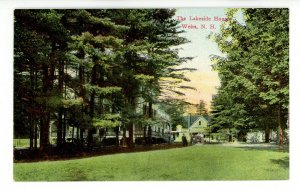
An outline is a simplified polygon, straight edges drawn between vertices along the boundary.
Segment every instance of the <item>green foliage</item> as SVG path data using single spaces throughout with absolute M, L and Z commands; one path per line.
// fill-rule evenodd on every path
M 224 56 L 211 56 L 214 65 L 214 69 L 218 71 L 221 81 L 221 86 L 218 93 L 214 99 L 212 105 L 212 113 L 213 117 L 212 122 L 213 126 L 221 128 L 262 128 L 268 127 L 272 128 L 277 119 L 275 116 L 278 110 L 282 110 L 284 116 L 287 114 L 289 98 L 288 81 L 289 77 L 288 64 L 289 49 L 288 36 L 289 29 L 288 26 L 288 9 L 229 9 L 227 13 L 229 21 L 222 25 L 220 34 L 211 35 L 211 38 L 217 43 L 220 50 Z M 235 15 L 238 11 L 242 11 L 244 17 L 243 21 L 235 19 Z
M 197 113 L 202 116 L 207 116 L 208 114 L 207 108 L 206 107 L 206 103 L 202 100 L 200 100 L 200 102 L 197 106 Z
M 103 96 L 102 97 L 115 94 L 120 92 L 121 91 L 121 87 L 112 87 L 114 86 L 108 87 L 100 87 L 97 85 L 85 84 L 84 87 L 85 90 L 89 92 L 89 93 L 94 92 L 99 96 Z
M 148 81 L 154 80 L 154 76 L 142 74 L 136 74 L 138 75 L 134 75 L 134 78 L 145 83 L 150 82 Z
M 82 98 L 79 98 L 75 99 L 70 99 L 72 100 L 63 99 L 62 102 L 64 108 L 68 108 L 72 106 L 78 106 L 83 104 L 83 100 Z
M 161 109 L 165 111 L 170 117 L 172 122 L 172 127 L 176 127 L 177 125 L 181 125 L 183 126 L 185 122 L 184 117 L 185 110 L 187 107 L 189 105 L 185 102 L 178 100 L 168 99 L 166 99 L 161 102 Z
M 108 127 L 106 128 L 111 128 L 118 127 L 122 124 L 121 119 L 121 118 L 120 114 L 105 114 L 100 117 L 102 118 L 93 118 L 93 119 L 92 123 L 94 127 L 104 128 Z
M 114 127 L 128 124 L 134 122 L 140 122 L 146 125 L 151 125 L 155 122 L 160 122 L 152 119 L 141 117 L 141 114 L 136 113 L 137 99 L 142 98 L 147 102 L 155 104 L 163 89 L 167 89 L 166 84 L 160 84 L 161 78 L 166 77 L 182 80 L 187 80 L 182 73 L 184 71 L 173 69 L 190 58 L 179 58 L 177 50 L 173 47 L 188 42 L 185 38 L 179 37 L 178 22 L 173 17 L 175 13 L 175 9 L 146 9 L 140 10 L 132 9 L 112 10 L 108 9 L 98 10 L 77 10 L 51 9 L 47 10 L 15 10 L 15 35 L 14 58 L 15 94 L 14 113 L 16 121 L 23 121 L 15 127 L 23 134 L 22 125 L 29 129 L 34 125 L 40 125 L 41 147 L 46 147 L 48 143 L 50 120 L 54 121 L 57 125 L 58 142 L 62 142 L 63 135 L 59 132 L 65 125 L 71 125 L 83 129 L 91 129 L 95 127 Z M 118 114 L 118 117 L 111 117 Z

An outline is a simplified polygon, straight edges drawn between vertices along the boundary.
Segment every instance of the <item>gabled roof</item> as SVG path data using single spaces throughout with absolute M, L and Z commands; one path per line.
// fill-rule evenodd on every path
M 188 126 L 188 121 L 190 118 L 190 125 L 194 123 L 199 117 L 199 115 L 188 115 L 190 116 L 185 116 L 184 119 L 185 121 L 184 126 L 185 128 L 189 128 L 191 126 Z
M 196 122 L 197 124 L 201 119 L 207 121 L 205 122 L 209 122 L 209 118 L 207 117 L 202 116 L 198 116 L 198 118 L 195 122 L 194 120 L 194 123 L 193 122 L 189 128 L 191 129 L 195 126 Z
M 189 115 L 184 117 L 184 121 L 185 121 L 183 125 L 184 128 L 189 128 L 194 124 L 197 122 L 199 122 L 199 119 L 202 118 L 206 120 L 208 122 L 210 122 L 211 118 L 208 116 L 201 116 L 197 114 L 193 115 Z M 190 118 L 190 126 L 188 126 L 188 121 Z
M 211 117 L 207 116 L 200 116 L 204 118 L 205 118 L 207 122 L 210 122 L 211 121 Z

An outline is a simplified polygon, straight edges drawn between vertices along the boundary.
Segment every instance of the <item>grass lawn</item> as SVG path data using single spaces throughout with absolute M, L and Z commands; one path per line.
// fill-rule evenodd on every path
M 47 161 L 32 163 L 14 163 L 14 179 L 17 181 L 76 181 L 80 180 L 87 181 L 91 180 L 98 181 L 137 181 L 142 180 L 146 181 L 153 180 L 223 180 L 266 180 L 289 179 L 289 153 L 275 149 L 265 149 L 233 147 L 218 145 L 202 145 L 189 147 L 134 153 L 127 153 L 78 159 L 62 161 Z
M 13 142 L 13 146 L 16 147 L 29 147 L 30 145 L 30 140 L 28 139 L 14 139 Z

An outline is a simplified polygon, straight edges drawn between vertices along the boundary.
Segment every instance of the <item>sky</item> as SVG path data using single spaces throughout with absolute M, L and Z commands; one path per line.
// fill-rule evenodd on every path
M 185 99 L 189 102 L 196 104 L 201 100 L 204 100 L 209 107 L 211 101 L 212 95 L 217 94 L 217 88 L 220 84 L 219 78 L 217 72 L 212 70 L 210 58 L 210 55 L 221 55 L 221 53 L 218 49 L 217 44 L 208 38 L 209 33 L 219 33 L 221 21 L 215 21 L 213 17 L 226 18 L 225 12 L 225 8 L 181 8 L 176 11 L 175 19 L 182 21 L 179 26 L 186 32 L 180 35 L 186 37 L 190 42 L 180 46 L 179 56 L 184 57 L 193 57 L 195 58 L 183 64 L 182 67 L 194 68 L 198 70 L 192 72 L 186 73 L 186 76 L 192 81 L 184 83 L 185 84 L 196 88 L 196 90 L 185 90 L 186 95 Z M 191 28 L 196 25 L 198 29 L 183 28 L 183 27 L 188 25 L 192 25 Z M 206 24 L 205 28 L 200 29 L 202 24 Z M 182 20 L 184 16 L 187 20 Z M 197 19 L 198 16 L 198 20 L 189 20 L 192 19 Z M 210 17 L 211 21 L 207 21 Z M 213 24 L 213 28 L 209 27 Z

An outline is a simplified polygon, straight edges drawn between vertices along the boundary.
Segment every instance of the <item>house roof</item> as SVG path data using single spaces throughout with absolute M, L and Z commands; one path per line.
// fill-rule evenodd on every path
M 195 122 L 191 124 L 190 129 L 194 128 L 195 125 L 196 127 L 196 123 L 198 123 L 201 119 L 207 121 L 205 122 L 209 122 L 209 117 L 199 116 L 198 116 L 197 120 L 193 121 Z
M 185 123 L 183 125 L 184 128 L 189 128 L 197 122 L 199 122 L 199 119 L 202 118 L 206 120 L 208 122 L 210 122 L 211 118 L 208 116 L 201 116 L 196 114 L 194 115 L 189 115 L 184 117 Z M 188 126 L 188 121 L 190 118 L 190 126 Z
M 187 115 L 189 116 L 185 116 L 184 119 L 185 121 L 184 126 L 185 128 L 189 128 L 191 126 L 188 126 L 188 122 L 190 118 L 190 125 L 192 125 L 199 117 L 199 115 Z
M 204 118 L 209 122 L 211 121 L 211 117 L 207 116 L 200 116 Z

